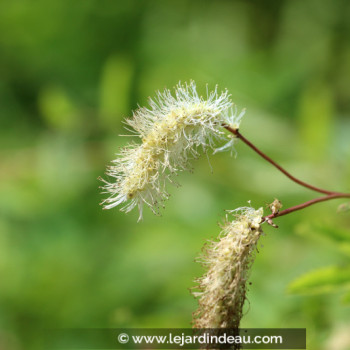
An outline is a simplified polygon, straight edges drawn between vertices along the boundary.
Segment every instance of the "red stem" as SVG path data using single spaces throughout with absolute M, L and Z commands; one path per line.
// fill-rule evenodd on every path
M 320 193 L 331 195 L 336 193 L 341 194 L 338 192 L 330 191 L 322 189 L 306 183 L 305 182 L 298 179 L 292 175 L 282 167 L 265 154 L 259 149 L 255 146 L 240 133 L 238 129 L 231 128 L 230 126 L 226 125 L 223 127 L 240 139 L 263 158 L 267 161 L 274 166 L 290 179 L 296 183 L 309 189 Z
M 292 175 L 282 167 L 265 154 L 259 149 L 255 146 L 241 134 L 238 129 L 234 129 L 227 125 L 223 125 L 223 127 L 240 139 L 263 158 L 279 170 L 290 179 L 296 183 L 309 189 L 320 193 L 327 194 L 325 196 L 311 200 L 289 208 L 266 216 L 262 218 L 262 222 L 266 221 L 271 224 L 275 226 L 272 222 L 272 219 L 281 216 L 297 211 L 317 203 L 333 199 L 340 198 L 350 198 L 350 193 L 344 193 L 325 190 L 306 183 L 298 179 Z
M 334 193 L 329 195 L 310 200 L 301 204 L 294 206 L 276 213 L 271 214 L 264 217 L 263 216 L 263 221 L 267 221 L 280 216 L 286 215 L 295 211 L 297 211 L 317 203 L 333 199 L 340 198 L 350 198 L 350 194 L 344 193 Z

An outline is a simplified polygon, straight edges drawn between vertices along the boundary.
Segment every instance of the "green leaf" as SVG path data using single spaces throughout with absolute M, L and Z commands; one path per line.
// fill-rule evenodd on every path
M 315 270 L 314 270 L 301 276 L 292 282 L 288 287 L 288 292 L 294 294 L 317 294 L 334 292 L 343 289 L 350 289 L 350 267 L 340 267 L 332 266 Z

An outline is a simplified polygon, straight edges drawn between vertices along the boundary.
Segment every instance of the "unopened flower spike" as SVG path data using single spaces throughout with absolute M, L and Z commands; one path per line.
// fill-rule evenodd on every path
M 173 96 L 168 88 L 162 92 L 157 92 L 155 100 L 149 99 L 149 108 L 141 107 L 133 113 L 133 117 L 125 122 L 133 128 L 143 143 L 132 143 L 123 148 L 106 172 L 110 179 L 104 181 L 104 192 L 110 196 L 102 202 L 106 210 L 123 204 L 122 210 L 128 212 L 137 206 L 140 214 L 139 219 L 142 219 L 142 209 L 144 204 L 148 205 L 154 213 L 158 213 L 160 207 L 169 196 L 166 189 L 166 182 L 173 182 L 172 177 L 180 171 L 189 170 L 189 160 L 198 158 L 200 148 L 205 152 L 209 149 L 215 150 L 216 143 L 227 141 L 227 137 L 222 125 L 238 125 L 242 115 L 236 116 L 237 112 L 233 113 L 233 105 L 227 90 L 218 93 L 217 87 L 211 92 L 207 91 L 207 99 L 198 95 L 195 84 L 192 80 L 189 84 L 178 84 L 175 88 Z M 223 150 L 231 147 L 233 143 L 231 138 L 225 145 L 217 150 Z
M 256 210 L 250 207 L 245 207 L 227 212 L 236 218 L 231 222 L 226 216 L 226 221 L 222 226 L 222 230 L 217 241 L 212 242 L 206 247 L 203 259 L 203 265 L 207 268 L 207 272 L 197 281 L 199 283 L 198 292 L 193 292 L 194 296 L 199 297 L 198 302 L 199 306 L 197 310 L 194 314 L 194 327 L 199 328 L 239 328 L 240 321 L 243 315 L 243 307 L 246 299 L 247 283 L 250 273 L 251 267 L 254 261 L 257 244 L 259 238 L 263 233 L 261 226 L 263 212 L 262 208 Z

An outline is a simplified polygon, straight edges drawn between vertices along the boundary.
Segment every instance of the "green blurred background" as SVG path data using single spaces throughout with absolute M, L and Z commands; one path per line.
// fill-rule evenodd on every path
M 170 1 L 120 1 L 14 0 L 0 2 L 0 306 L 0 350 L 41 349 L 41 329 L 64 327 L 188 327 L 197 304 L 188 289 L 204 271 L 195 261 L 205 241 L 218 235 L 224 210 L 247 205 L 248 199 L 256 207 L 265 206 L 276 198 L 281 200 L 285 208 L 319 196 L 292 183 L 241 143 L 237 145 L 238 156 L 235 160 L 226 153 L 210 157 L 213 174 L 205 156 L 195 162 L 195 174 L 180 174 L 181 189 L 170 189 L 172 196 L 160 218 L 146 209 L 143 222 L 137 223 L 137 211 L 126 215 L 117 210 L 103 211 L 98 204 L 102 199 L 97 180 L 120 147 L 128 143 L 121 121 L 158 89 L 171 88 L 179 81 L 195 80 L 200 91 L 218 84 L 220 89 L 228 88 L 239 108 L 248 108 L 241 126 L 242 133 L 297 176 L 318 186 L 341 191 L 350 191 L 350 88 L 350 2 L 345 0 L 215 1 L 184 0 Z M 280 228 L 267 227 L 252 271 L 249 311 L 242 321 L 242 327 L 307 327 L 308 349 L 350 350 L 350 216 L 348 212 L 337 213 L 337 206 L 345 201 L 338 200 L 321 204 L 276 220 Z

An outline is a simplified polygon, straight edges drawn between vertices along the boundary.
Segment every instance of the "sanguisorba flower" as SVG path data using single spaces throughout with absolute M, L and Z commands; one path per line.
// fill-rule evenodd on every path
M 175 97 L 167 89 L 163 92 L 158 92 L 155 100 L 149 99 L 150 108 L 140 108 L 133 113 L 133 118 L 126 121 L 135 131 L 136 135 L 140 137 L 142 143 L 132 143 L 122 149 L 118 156 L 108 168 L 106 173 L 112 180 L 102 180 L 106 183 L 103 188 L 110 196 L 102 202 L 106 210 L 125 203 L 121 210 L 128 212 L 136 206 L 139 208 L 140 218 L 142 218 L 142 209 L 144 203 L 150 207 L 154 213 L 158 213 L 160 207 L 169 196 L 166 190 L 166 181 L 173 182 L 172 176 L 180 171 L 188 169 L 190 159 L 198 158 L 200 147 L 205 152 L 209 149 L 220 151 L 233 147 L 233 136 L 225 133 L 221 125 L 226 124 L 237 127 L 244 112 L 239 115 L 233 111 L 233 105 L 226 90 L 219 95 L 217 88 L 211 92 L 207 92 L 207 100 L 198 95 L 194 81 L 184 85 L 179 83 L 175 88 Z M 225 140 L 226 144 L 222 147 L 216 149 L 216 142 Z
M 247 286 L 247 282 L 252 264 L 255 258 L 255 254 L 258 240 L 262 233 L 261 225 L 263 209 L 256 210 L 250 207 L 245 207 L 229 212 L 236 216 L 235 220 L 230 221 L 226 217 L 226 221 L 222 226 L 222 232 L 220 233 L 218 241 L 211 242 L 206 247 L 202 263 L 207 268 L 207 272 L 201 278 L 197 280 L 199 292 L 192 292 L 198 299 L 199 306 L 197 310 L 194 314 L 194 319 L 193 323 L 195 328 L 239 328 L 240 321 L 242 317 L 244 303 L 246 299 Z

